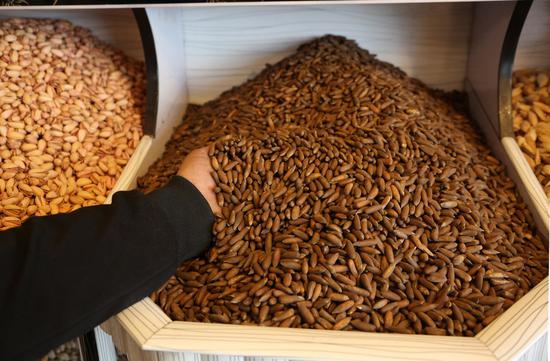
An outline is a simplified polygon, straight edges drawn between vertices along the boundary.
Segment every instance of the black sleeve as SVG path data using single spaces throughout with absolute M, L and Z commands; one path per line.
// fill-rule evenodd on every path
M 59 344 L 84 333 L 113 315 L 146 296 L 165 282 L 183 260 L 199 255 L 207 249 L 211 241 L 211 228 L 214 218 L 208 203 L 190 182 L 180 177 L 174 177 L 168 185 L 147 195 L 134 191 L 116 193 L 111 205 L 87 207 L 68 214 L 31 218 L 20 227 L 0 232 L 0 361 L 35 359 Z

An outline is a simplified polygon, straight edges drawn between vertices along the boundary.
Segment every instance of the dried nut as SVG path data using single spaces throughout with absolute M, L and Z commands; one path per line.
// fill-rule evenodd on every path
M 28 217 L 69 212 L 80 207 L 104 203 L 140 139 L 145 90 L 145 77 L 143 64 L 128 58 L 91 35 L 88 30 L 74 26 L 66 21 L 41 19 L 9 19 L 0 21 L 0 52 L 3 56 L 0 65 L 0 230 L 18 226 Z M 107 109 L 106 100 L 114 94 L 119 100 Z M 105 139 L 97 136 L 109 133 L 109 137 Z
M 518 144 L 522 150 L 528 163 L 543 187 L 546 194 L 550 194 L 550 175 L 548 167 L 550 163 L 550 99 L 548 85 L 548 80 L 550 75 L 549 71 L 524 70 L 514 72 L 513 79 L 512 102 L 514 130 Z
M 339 37 L 327 36 L 301 46 L 297 53 L 263 71 L 259 76 L 200 106 L 189 106 L 184 121 L 167 144 L 165 153 L 137 183 L 147 193 L 165 184 L 176 173 L 183 157 L 193 149 L 207 145 L 221 213 L 213 226 L 214 245 L 206 255 L 183 263 L 173 277 L 150 297 L 173 319 L 197 322 L 214 322 L 285 327 L 473 336 L 548 274 L 548 254 L 532 223 L 532 219 L 500 162 L 492 155 L 468 117 L 455 109 L 462 109 L 387 63 L 381 63 L 353 42 Z M 523 136 L 524 145 L 540 141 L 540 116 L 537 112 L 537 133 Z M 169 299 L 167 295 L 185 289 L 180 296 Z

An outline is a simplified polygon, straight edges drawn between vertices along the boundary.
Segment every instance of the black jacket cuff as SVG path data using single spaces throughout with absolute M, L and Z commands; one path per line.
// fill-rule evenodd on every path
M 181 261 L 198 256 L 210 247 L 212 239 L 212 227 L 214 220 L 214 215 L 207 201 L 196 187 L 185 178 L 178 176 L 174 176 L 167 185 L 148 194 L 148 198 L 164 211 L 164 215 L 171 226 L 176 236 L 177 252 L 177 257 Z

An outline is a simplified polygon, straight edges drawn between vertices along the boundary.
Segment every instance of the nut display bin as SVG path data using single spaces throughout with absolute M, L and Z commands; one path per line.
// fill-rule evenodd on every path
M 528 6 L 514 2 L 421 4 L 376 4 L 366 1 L 361 4 L 243 4 L 197 5 L 147 9 L 158 59 L 159 100 L 157 136 L 163 140 L 154 140 L 152 148 L 153 160 L 161 154 L 163 142 L 169 137 L 173 126 L 179 122 L 188 103 L 202 103 L 254 75 L 267 63 L 276 62 L 292 52 L 298 45 L 320 35 L 331 33 L 357 40 L 360 45 L 434 87 L 467 90 L 473 103 L 472 114 L 479 123 L 496 155 L 505 163 L 534 215 L 543 237 L 548 238 L 548 221 L 531 197 L 530 185 L 517 175 L 516 156 L 507 150 L 506 142 L 502 142 L 499 120 L 498 83 L 508 65 L 505 60 L 516 52 L 514 48 L 502 51 L 517 41 Z M 547 278 L 474 338 L 444 336 L 406 335 L 276 328 L 171 321 L 150 299 L 145 299 L 108 321 L 103 327 L 131 360 L 180 360 L 200 356 L 194 353 L 212 355 L 237 355 L 236 359 L 247 357 L 264 357 L 290 359 L 386 360 L 460 360 L 464 359 L 515 360 L 522 356 L 542 359 L 547 327 L 548 280 Z M 150 163 L 146 161 L 138 173 L 142 174 Z M 480 63 L 492 69 L 475 69 Z
M 514 165 L 523 184 L 529 185 L 526 190 L 531 193 L 529 197 L 532 201 L 537 213 L 541 215 L 540 219 L 548 221 L 550 217 L 550 203 L 544 191 L 542 186 L 529 166 L 517 142 L 512 128 L 511 79 L 511 71 L 523 69 L 550 69 L 550 21 L 550 1 L 535 1 L 530 8 L 522 28 L 514 61 L 502 90 L 500 119 L 502 130 L 501 134 L 503 145 L 510 158 L 514 161 Z M 547 234 L 549 227 L 546 222 L 545 228 Z
M 155 61 L 156 57 L 154 50 L 145 39 L 151 38 L 150 29 L 147 22 L 147 17 L 144 9 L 110 9 L 109 11 L 94 9 L 78 10 L 74 9 L 60 10 L 58 8 L 45 10 L 26 10 L 4 8 L 0 15 L 0 20 L 15 17 L 65 19 L 76 25 L 90 29 L 95 36 L 122 51 L 128 56 L 138 60 L 146 61 L 147 79 L 153 79 L 157 72 Z M 157 105 L 156 106 L 158 82 L 148 81 L 146 93 L 147 108 L 143 123 L 144 135 L 127 163 L 107 201 L 109 204 L 112 194 L 117 190 L 131 188 L 135 182 L 138 165 L 143 163 L 145 157 L 148 153 L 151 146 L 155 128 Z
M 499 94 L 499 83 L 513 55 L 530 3 L 513 1 L 493 2 L 436 1 L 425 3 L 414 1 L 364 1 L 322 2 L 175 4 L 145 8 L 141 26 L 151 30 L 141 34 L 148 64 L 148 85 L 154 89 L 154 97 L 147 101 L 154 109 L 154 136 L 140 151 L 139 160 L 128 165 L 130 170 L 119 190 L 133 188 L 137 176 L 145 173 L 149 165 L 162 154 L 164 145 L 181 119 L 188 103 L 203 103 L 218 96 L 221 92 L 255 75 L 268 63 L 273 63 L 292 53 L 299 45 L 315 37 L 329 33 L 355 39 L 361 46 L 431 86 L 448 90 L 456 89 L 468 91 L 473 118 L 478 122 L 495 154 L 503 161 L 534 216 L 541 235 L 548 240 L 548 217 L 538 205 L 531 185 L 522 175 L 517 153 L 511 152 L 501 128 Z M 111 337 L 118 349 L 127 354 L 129 360 L 254 360 L 258 359 L 351 360 L 517 360 L 522 357 L 540 361 L 545 357 L 547 326 L 548 282 L 546 278 L 475 337 L 411 335 L 262 327 L 173 321 L 147 297 L 105 322 L 98 334 L 98 343 L 105 359 L 114 360 L 114 354 L 109 351 Z M 133 20 L 127 17 L 116 21 L 121 28 Z M 550 17 L 550 12 L 544 7 L 540 16 Z M 114 10 L 96 10 L 111 16 Z M 49 16 L 48 11 L 42 11 L 42 16 Z

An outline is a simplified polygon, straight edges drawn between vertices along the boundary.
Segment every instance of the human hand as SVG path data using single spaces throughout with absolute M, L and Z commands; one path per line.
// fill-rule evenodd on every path
M 193 184 L 200 192 L 207 201 L 211 208 L 214 214 L 219 214 L 221 210 L 217 202 L 216 195 L 214 190 L 216 186 L 215 182 L 211 175 L 213 170 L 210 164 L 210 160 L 208 154 L 208 147 L 205 147 L 194 150 L 186 156 L 179 169 L 177 174 L 185 178 Z

